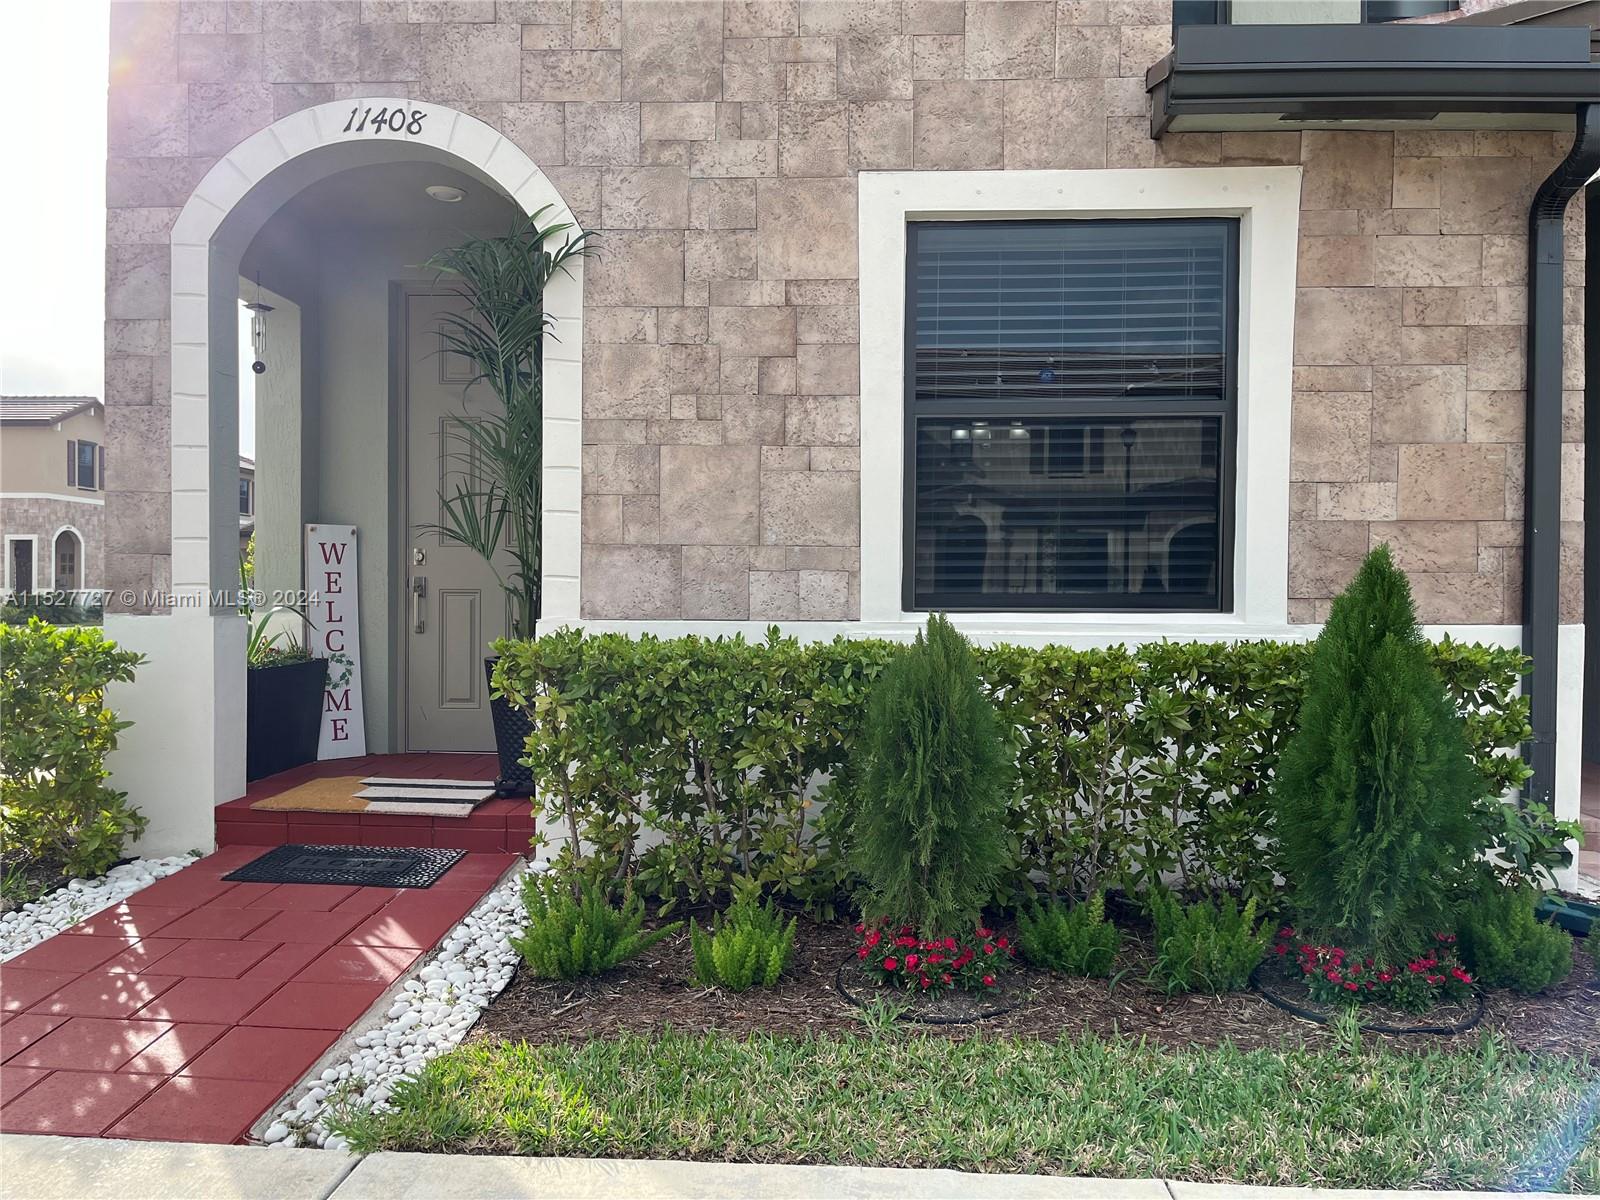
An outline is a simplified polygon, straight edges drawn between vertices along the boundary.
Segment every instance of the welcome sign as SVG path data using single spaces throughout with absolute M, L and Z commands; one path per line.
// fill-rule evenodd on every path
M 310 648 L 313 656 L 330 660 L 324 699 L 318 757 L 322 760 L 362 756 L 366 753 L 361 680 L 361 660 L 359 627 L 357 531 L 356 526 L 306 525 L 305 568 L 306 588 L 314 598 L 308 610 L 311 625 Z

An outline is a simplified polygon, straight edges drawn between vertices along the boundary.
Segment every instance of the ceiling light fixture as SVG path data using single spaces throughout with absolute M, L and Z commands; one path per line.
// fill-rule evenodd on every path
M 436 200 L 445 203 L 458 203 L 465 198 L 466 192 L 461 188 L 450 185 L 430 185 L 425 188 L 427 195 Z

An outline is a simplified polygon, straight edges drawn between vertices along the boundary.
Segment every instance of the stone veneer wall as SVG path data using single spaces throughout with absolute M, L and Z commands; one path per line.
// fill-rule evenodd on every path
M 597 618 L 850 619 L 858 614 L 859 385 L 854 174 L 859 170 L 1083 168 L 1302 163 L 1305 167 L 1292 452 L 1290 619 L 1318 621 L 1369 545 L 1387 539 L 1412 577 L 1425 621 L 1499 623 L 1519 620 L 1525 216 L 1531 193 L 1570 139 L 1551 133 L 1298 132 L 1149 136 L 1144 71 L 1169 49 L 1171 0 L 698 0 L 256 2 L 113 4 L 107 276 L 107 421 L 118 465 L 110 498 L 108 584 L 165 587 L 168 571 L 168 231 L 192 188 L 218 156 L 268 122 L 310 104 L 373 93 L 439 102 L 481 117 L 527 150 L 604 247 L 586 273 L 583 614 Z M 1562 620 L 1581 620 L 1581 275 L 1570 266 Z M 1572 207 L 1568 256 L 1582 259 L 1581 204 Z
M 0 500 L 0 547 L 6 535 L 36 536 L 37 544 L 34 571 L 35 590 L 46 590 L 47 585 L 64 591 L 66 586 L 52 584 L 54 565 L 54 537 L 63 527 L 70 526 L 80 534 L 82 543 L 80 571 L 81 587 L 94 588 L 103 586 L 104 506 L 40 497 L 7 497 Z

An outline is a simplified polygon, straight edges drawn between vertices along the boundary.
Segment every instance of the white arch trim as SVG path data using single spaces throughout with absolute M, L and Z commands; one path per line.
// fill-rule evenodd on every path
M 361 109 L 403 108 L 409 120 L 398 132 L 349 131 L 352 102 L 321 104 L 284 117 L 245 139 L 215 164 L 197 186 L 174 225 L 171 237 L 172 392 L 171 399 L 172 586 L 180 612 L 206 612 L 205 594 L 234 587 L 235 551 L 226 544 L 230 528 L 236 538 L 236 500 L 219 506 L 212 492 L 236 465 L 236 445 L 213 445 L 232 424 L 211 411 L 212 395 L 236 397 L 235 363 L 211 361 L 211 291 L 223 291 L 231 281 L 213 274 L 212 243 L 223 223 L 254 187 L 291 161 L 328 146 L 383 141 L 392 151 L 408 144 L 450 156 L 492 179 L 526 214 L 547 208 L 546 218 L 580 227 L 556 188 L 520 148 L 481 120 L 442 105 L 391 98 L 361 98 Z M 546 291 L 546 310 L 553 321 L 553 336 L 544 349 L 542 620 L 557 623 L 578 618 L 581 532 L 582 258 Z M 228 461 L 213 464 L 214 450 Z
M 85 557 L 86 542 L 82 532 L 69 524 L 64 524 L 55 530 L 50 539 L 49 547 L 51 578 L 51 591 L 62 591 L 61 582 L 57 577 L 57 543 L 63 533 L 71 533 L 76 540 L 78 548 L 77 559 L 78 589 L 73 590 L 81 590 L 84 584 L 86 562 Z

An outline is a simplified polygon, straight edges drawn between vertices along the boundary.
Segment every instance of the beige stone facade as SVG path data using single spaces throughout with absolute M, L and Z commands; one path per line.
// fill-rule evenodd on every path
M 1388 540 L 1411 575 L 1425 621 L 1495 625 L 1519 621 L 1526 221 L 1532 191 L 1565 152 L 1569 134 L 1501 132 L 1184 133 L 1151 140 L 1144 72 L 1170 48 L 1169 0 L 500 0 L 297 0 L 259 3 L 120 2 L 113 5 L 107 275 L 107 422 L 116 464 L 107 514 L 109 587 L 149 589 L 170 580 L 169 231 L 197 182 L 228 149 L 274 120 L 313 104 L 366 95 L 398 96 L 455 107 L 497 128 L 540 166 L 603 249 L 585 271 L 582 613 L 589 618 L 849 621 L 859 615 L 860 474 L 861 354 L 900 354 L 900 347 L 859 345 L 855 174 L 865 171 L 1299 164 L 1304 168 L 1292 412 L 1289 617 L 1317 621 L 1371 544 Z M 1582 508 L 1581 270 L 1569 269 L 1562 621 L 1581 621 Z M 1582 259 L 1581 205 L 1571 207 L 1567 255 Z

